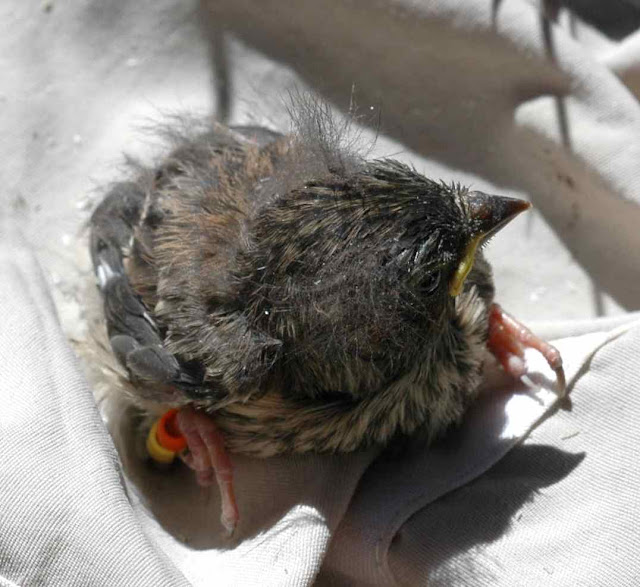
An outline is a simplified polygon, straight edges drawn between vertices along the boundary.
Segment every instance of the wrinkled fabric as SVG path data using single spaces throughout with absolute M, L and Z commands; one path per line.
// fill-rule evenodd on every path
M 0 443 L 4 456 L 0 471 L 0 585 L 446 585 L 632 585 L 640 581 L 640 466 L 638 462 L 640 307 L 640 174 L 639 33 L 613 42 L 561 15 L 556 25 L 543 20 L 535 5 L 518 0 L 425 3 L 408 0 L 332 0 L 326 3 L 242 0 L 205 2 L 212 14 L 183 2 L 21 4 L 11 0 L 0 9 L 7 30 L 0 42 L 7 85 L 0 89 L 1 156 L 0 175 L 0 399 Z M 407 160 L 429 176 L 530 199 L 537 210 L 513 222 L 489 246 L 500 303 L 544 336 L 555 339 L 565 361 L 571 400 L 558 401 L 550 371 L 534 352 L 527 356 L 533 374 L 518 385 L 491 370 L 481 396 L 458 428 L 430 449 L 411 445 L 403 453 L 234 459 L 241 522 L 233 538 L 223 535 L 217 491 L 198 489 L 188 469 L 154 470 L 138 460 L 133 439 L 119 458 L 71 346 L 86 337 L 84 284 L 90 281 L 83 224 L 100 185 L 121 176 L 119 155 L 124 150 L 149 159 L 160 149 L 138 130 L 160 112 L 211 109 L 210 67 L 205 39 L 198 34 L 197 22 L 207 19 L 226 35 L 232 122 L 257 122 L 285 130 L 278 100 L 292 82 L 308 84 L 340 107 L 348 104 L 353 92 L 359 106 L 379 112 L 380 136 L 372 154 Z M 224 51 L 214 37 L 217 75 Z
M 6 239 L 0 254 L 0 303 L 5 313 L 0 335 L 0 384 L 3 408 L 0 413 L 0 443 L 3 455 L 0 477 L 0 576 L 8 585 L 156 585 L 160 584 L 189 585 L 177 569 L 147 537 L 124 491 L 116 453 L 102 423 L 90 389 L 81 374 L 76 360 L 59 326 L 53 305 L 40 269 L 32 254 L 20 246 L 7 246 Z

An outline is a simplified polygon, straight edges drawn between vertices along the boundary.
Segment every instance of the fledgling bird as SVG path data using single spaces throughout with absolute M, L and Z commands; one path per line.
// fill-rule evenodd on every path
M 131 401 L 145 413 L 158 414 L 171 407 L 179 408 L 178 423 L 190 449 L 183 458 L 204 485 L 218 481 L 222 497 L 222 522 L 231 530 L 239 519 L 232 486 L 232 466 L 227 452 L 265 457 L 288 452 L 347 452 L 374 444 L 385 445 L 398 436 L 421 434 L 431 439 L 459 420 L 479 389 L 487 346 L 510 374 L 525 374 L 524 346 L 539 349 L 557 373 L 560 387 L 565 386 L 559 352 L 530 333 L 493 303 L 494 291 L 491 269 L 480 250 L 483 244 L 516 215 L 527 208 L 529 203 L 434 181 L 394 159 L 366 160 L 351 141 L 348 126 L 335 120 L 324 103 L 302 98 L 292 111 L 294 133 L 287 137 L 262 128 L 213 125 L 205 132 L 181 138 L 173 151 L 154 172 L 140 172 L 135 182 L 116 184 L 91 216 L 91 251 L 113 352 L 126 369 L 132 384 Z

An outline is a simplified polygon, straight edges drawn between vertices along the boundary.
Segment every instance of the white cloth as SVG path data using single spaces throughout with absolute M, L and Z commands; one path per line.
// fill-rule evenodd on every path
M 3 230 L 3 246 L 0 256 L 0 304 L 5 311 L 0 337 L 0 386 L 3 408 L 0 412 L 0 442 L 4 461 L 0 469 L 0 585 L 188 585 L 179 572 L 147 538 L 124 492 L 115 449 L 106 434 L 90 390 L 80 372 L 75 358 L 59 326 L 52 301 L 38 265 L 30 252 L 11 241 Z
M 383 131 L 430 159 L 406 152 L 396 154 L 432 176 L 469 183 L 482 190 L 528 196 L 542 213 L 515 222 L 498 236 L 490 248 L 501 303 L 520 318 L 544 320 L 539 332 L 558 338 L 570 382 L 572 411 L 557 410 L 556 396 L 544 389 L 491 383 L 458 432 L 436 447 L 378 459 L 372 451 L 346 456 L 235 460 L 242 523 L 232 541 L 221 535 L 217 493 L 197 490 L 188 471 L 159 472 L 138 466 L 124 453 L 127 479 L 55 314 L 52 293 L 67 334 L 83 336 L 79 281 L 86 280 L 86 263 L 75 258 L 76 233 L 87 213 L 76 210 L 75 199 L 91 192 L 93 183 L 119 176 L 110 166 L 121 150 L 145 151 L 130 127 L 155 108 L 190 109 L 208 102 L 207 54 L 185 5 L 167 1 L 106 4 L 98 2 L 32 5 L 11 0 L 0 9 L 7 30 L 0 40 L 8 83 L 0 97 L 4 142 L 0 145 L 2 200 L 0 236 L 0 445 L 5 456 L 0 471 L 0 585 L 312 585 L 435 585 L 632 585 L 639 579 L 640 475 L 638 460 L 640 315 L 626 312 L 640 306 L 640 210 L 639 202 L 640 108 L 637 95 L 638 39 L 606 44 L 586 29 L 574 40 L 564 27 L 552 27 L 553 63 L 536 8 L 519 0 L 421 3 L 410 0 L 328 1 L 240 0 L 212 2 L 216 20 L 271 57 L 286 61 L 310 84 L 338 103 L 345 103 L 355 82 L 360 105 L 382 106 Z M 293 74 L 242 46 L 233 45 L 230 58 L 234 71 L 235 120 L 244 120 L 257 95 L 269 95 L 272 103 Z M 386 155 L 404 149 L 381 138 L 377 152 Z M 276 108 L 260 106 L 278 124 Z M 25 243 L 14 231 L 18 222 L 27 236 Z M 597 321 L 600 311 L 617 316 Z M 48 273 L 48 286 L 35 256 Z

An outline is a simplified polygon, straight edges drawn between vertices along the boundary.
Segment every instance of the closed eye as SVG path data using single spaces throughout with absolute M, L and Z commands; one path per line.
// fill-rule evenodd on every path
M 437 270 L 427 274 L 419 282 L 416 287 L 420 295 L 427 296 L 431 295 L 436 292 L 440 284 L 441 278 L 441 271 Z

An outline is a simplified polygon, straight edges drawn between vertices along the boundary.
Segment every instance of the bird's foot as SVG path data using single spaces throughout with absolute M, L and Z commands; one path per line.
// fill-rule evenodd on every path
M 210 486 L 216 481 L 220 490 L 221 502 L 221 523 L 231 536 L 234 531 L 239 519 L 239 514 L 233 487 L 233 468 L 232 463 L 224 445 L 224 438 L 211 417 L 205 413 L 188 406 L 178 412 L 177 421 L 181 432 L 186 439 L 188 450 L 181 458 L 196 474 L 197 482 L 202 486 Z
M 531 348 L 540 352 L 556 375 L 558 391 L 563 396 L 566 390 L 566 381 L 561 356 L 558 350 L 553 346 L 539 338 L 526 327 L 503 310 L 500 305 L 493 303 L 489 312 L 489 329 L 488 348 L 506 372 L 514 377 L 519 378 L 527 374 L 527 370 L 524 353 L 526 348 Z

